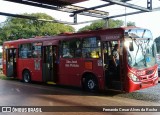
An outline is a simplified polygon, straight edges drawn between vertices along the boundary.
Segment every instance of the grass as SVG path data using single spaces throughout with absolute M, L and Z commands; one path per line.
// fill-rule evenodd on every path
M 0 79 L 4 80 L 8 79 L 5 75 L 1 74 L 0 75 Z
M 0 79 L 3 80 L 17 80 L 15 78 L 11 77 L 6 77 L 5 75 L 1 74 L 0 75 Z

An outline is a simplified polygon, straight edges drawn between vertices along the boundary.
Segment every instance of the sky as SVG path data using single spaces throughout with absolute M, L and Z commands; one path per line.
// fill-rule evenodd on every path
M 69 16 L 71 14 L 47 9 L 31 6 L 15 3 L 0 0 L 0 12 L 3 12 L 15 14 L 32 13 L 45 13 L 53 17 L 57 20 L 72 22 L 73 22 L 73 18 Z M 160 17 L 160 10 L 158 11 L 156 11 L 147 13 L 137 14 L 129 16 L 117 18 L 113 18 L 116 20 L 117 19 L 122 20 L 128 22 L 130 21 L 135 23 L 137 27 L 141 27 L 145 28 L 150 29 L 152 33 L 154 38 L 160 36 L 160 21 L 159 23 Z M 121 6 L 116 5 L 114 6 L 105 8 L 97 9 L 109 12 L 109 16 L 110 16 L 122 13 L 135 11 L 137 11 L 132 9 L 123 7 Z M 77 5 L 85 7 L 91 7 L 96 6 L 102 4 L 104 4 L 105 3 L 99 0 L 91 0 L 82 3 L 74 4 Z M 132 0 L 130 3 L 141 6 L 146 7 L 147 5 L 147 0 Z M 98 18 L 94 18 L 83 16 L 78 15 L 78 22 L 82 22 L 91 20 L 95 20 Z M 160 7 L 160 0 L 151 0 L 153 1 L 152 6 L 153 4 L 153 8 Z M 88 24 L 84 24 L 73 26 L 76 30 L 77 30 L 85 26 L 85 25 L 89 25 L 91 23 L 86 23 Z M 0 14 L 0 23 L 2 23 L 6 20 L 6 16 L 1 16 Z

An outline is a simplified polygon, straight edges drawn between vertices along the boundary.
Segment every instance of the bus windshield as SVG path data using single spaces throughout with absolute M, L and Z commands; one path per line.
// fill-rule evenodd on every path
M 155 51 L 156 49 L 155 44 L 153 40 L 152 35 L 150 31 L 145 29 L 133 29 L 131 30 L 132 29 L 126 31 L 126 32 L 128 36 L 128 37 L 125 38 L 125 44 L 127 51 L 128 62 L 129 66 L 139 69 L 146 68 L 150 67 L 155 65 L 156 61 L 156 51 Z

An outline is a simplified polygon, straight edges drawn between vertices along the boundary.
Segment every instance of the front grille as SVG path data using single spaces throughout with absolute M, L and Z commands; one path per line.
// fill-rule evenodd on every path
M 146 76 L 147 75 L 153 74 L 154 70 L 147 70 L 146 72 Z
M 142 77 L 141 80 L 145 80 L 150 79 L 154 76 L 149 76 L 145 77 Z

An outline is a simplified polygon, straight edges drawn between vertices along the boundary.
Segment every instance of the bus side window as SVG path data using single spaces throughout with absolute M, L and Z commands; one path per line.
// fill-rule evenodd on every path
M 62 44 L 62 54 L 63 58 L 80 58 L 81 56 L 81 40 L 77 39 L 72 39 L 74 40 L 67 41 L 63 41 Z
M 42 47 L 42 43 L 33 43 L 32 50 L 32 54 L 31 54 L 33 58 L 41 58 L 41 54 L 42 56 L 41 51 Z
M 31 44 L 24 44 L 20 45 L 19 51 L 20 49 L 19 56 L 21 58 L 31 58 L 32 57 L 31 50 Z
M 101 44 L 100 40 L 96 37 L 88 37 L 90 38 L 85 38 L 83 39 L 82 50 L 82 54 L 84 58 L 100 58 L 101 56 Z
M 73 56 L 71 54 L 71 49 L 69 48 L 70 46 L 70 41 L 63 41 L 62 44 L 62 57 L 65 58 L 72 58 Z

